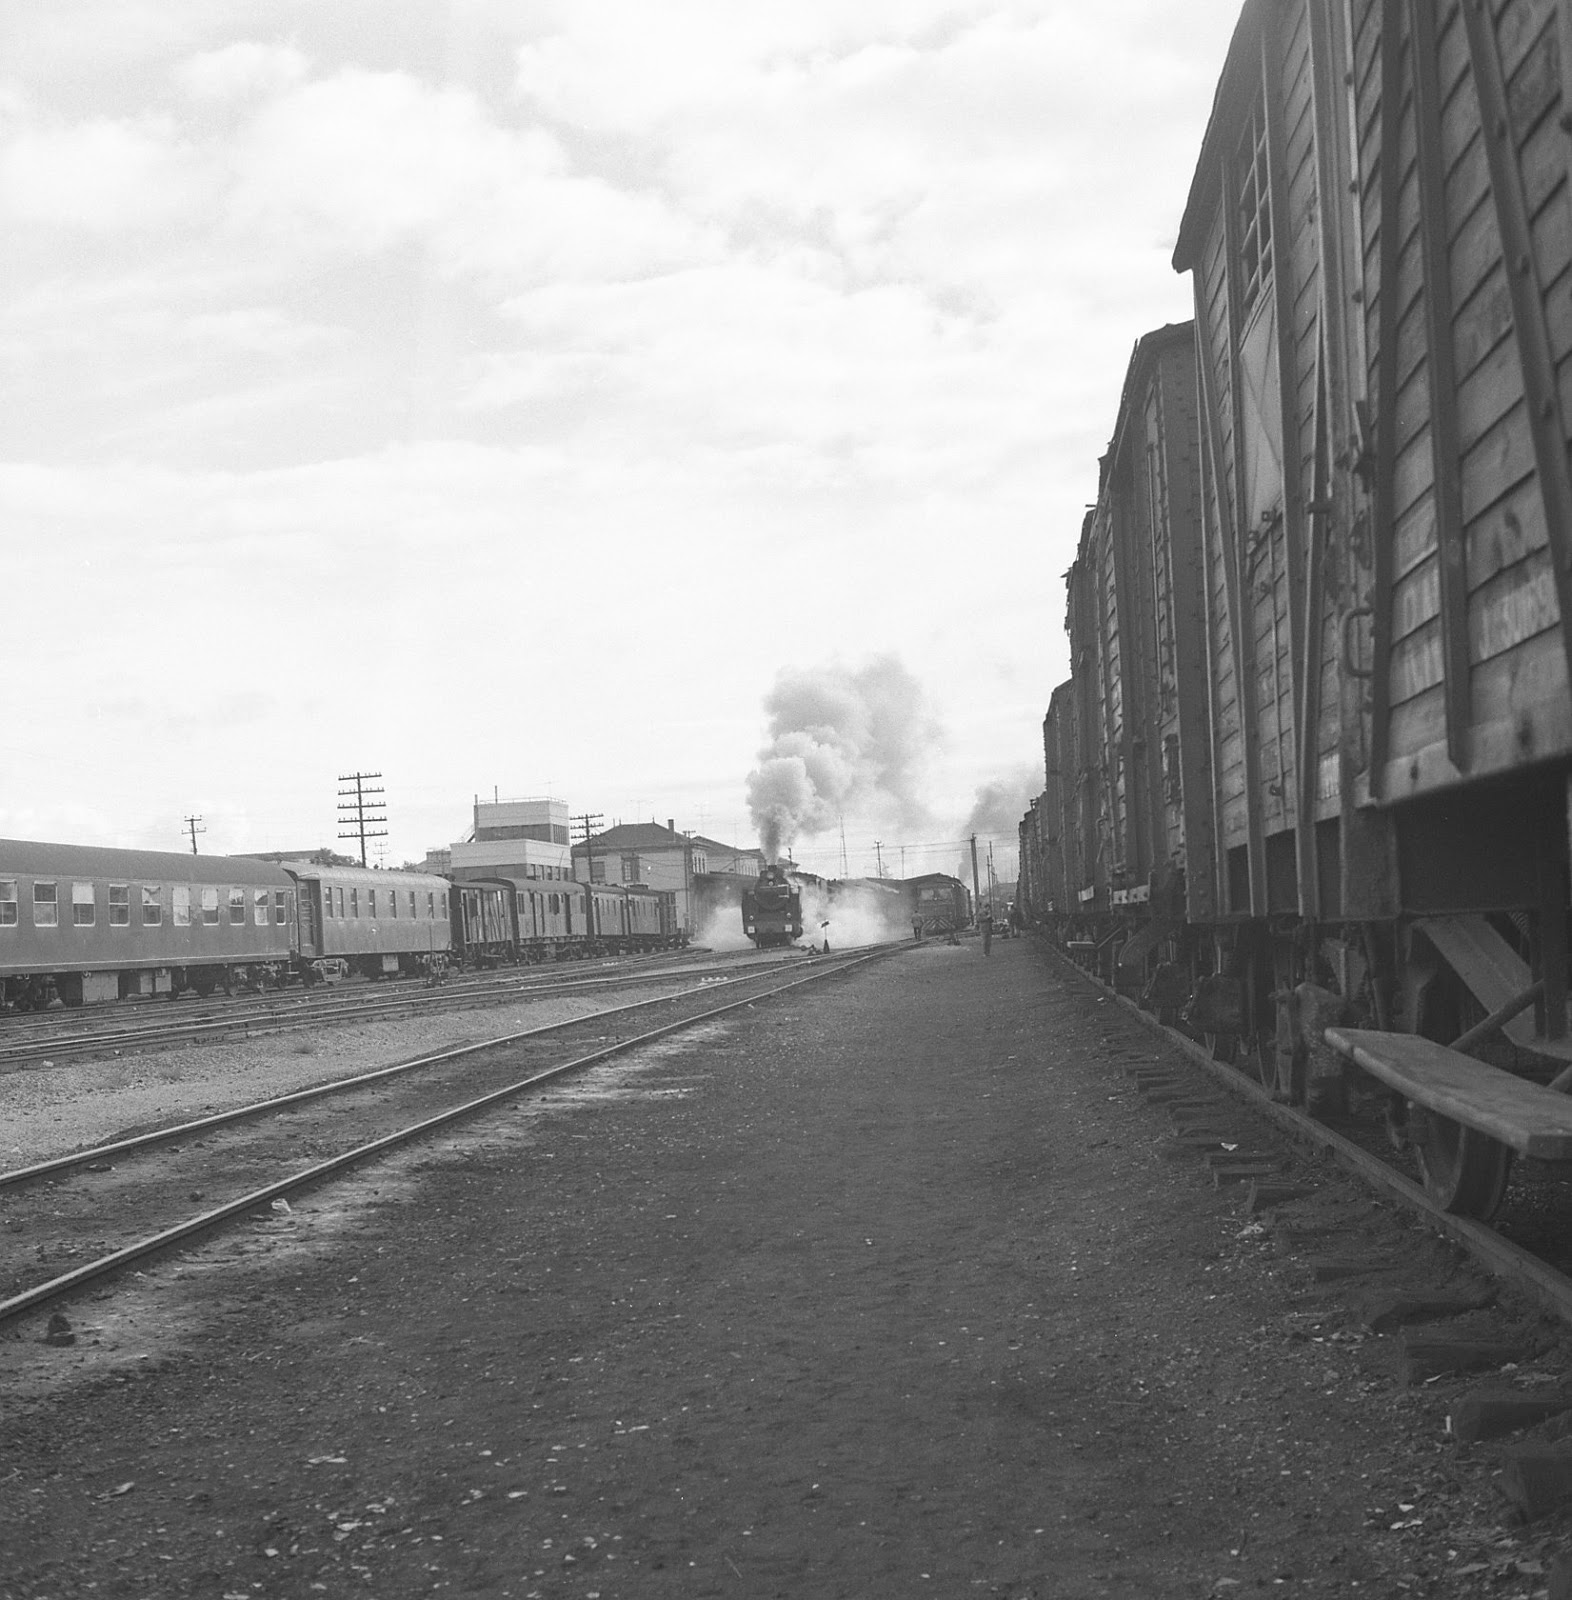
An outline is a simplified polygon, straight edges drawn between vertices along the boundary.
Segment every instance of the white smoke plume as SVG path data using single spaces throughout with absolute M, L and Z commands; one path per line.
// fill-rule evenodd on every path
M 782 670 L 765 700 L 769 740 L 747 780 L 748 805 L 766 857 L 773 862 L 797 839 L 825 832 L 848 810 L 874 810 L 909 828 L 924 825 L 928 814 L 915 793 L 921 759 L 940 736 L 920 684 L 896 657 L 883 654 L 852 670 L 839 665 Z
M 827 941 L 833 949 L 844 949 L 905 940 L 911 936 L 911 920 L 904 897 L 869 886 L 861 887 L 840 886 L 833 900 L 822 885 L 802 884 L 803 943 L 821 948 Z

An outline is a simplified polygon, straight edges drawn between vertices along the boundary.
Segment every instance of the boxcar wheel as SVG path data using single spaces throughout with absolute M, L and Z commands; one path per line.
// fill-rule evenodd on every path
M 1409 1107 L 1409 1134 L 1429 1197 L 1448 1212 L 1489 1222 L 1499 1209 L 1509 1183 L 1513 1151 L 1510 1147 L 1472 1128 L 1420 1107 Z

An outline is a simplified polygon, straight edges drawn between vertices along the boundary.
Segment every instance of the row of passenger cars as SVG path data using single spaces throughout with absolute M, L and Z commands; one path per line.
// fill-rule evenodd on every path
M 58 1000 L 69 1006 L 119 999 L 331 980 L 344 976 L 439 976 L 455 963 L 479 966 L 671 948 L 683 943 L 672 893 L 645 888 L 497 877 L 462 883 L 423 873 L 340 866 L 0 840 L 0 1009 L 43 1009 Z
M 1568 813 L 1572 792 L 1572 265 L 1572 56 L 1565 8 L 1534 0 L 1249 0 L 1230 46 L 1179 233 L 1173 266 L 1193 277 L 1195 321 L 1151 332 L 1138 343 L 1067 589 L 1072 678 L 1054 691 L 1044 729 L 1047 787 L 1022 826 L 1023 892 L 1032 918 L 1055 929 L 1080 959 L 1256 1070 L 1274 1093 L 1332 1116 L 1360 1103 L 1387 1107 L 1392 1137 L 1414 1148 L 1432 1199 L 1450 1210 L 1488 1218 L 1505 1196 L 1515 1155 L 1572 1162 L 1572 1084 L 1569 967 Z

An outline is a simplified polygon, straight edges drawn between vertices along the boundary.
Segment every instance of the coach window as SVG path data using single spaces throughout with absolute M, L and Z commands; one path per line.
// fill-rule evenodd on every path
M 286 891 L 281 889 L 274 892 L 274 924 L 281 926 L 285 924 L 287 919 L 287 906 Z
M 184 927 L 191 925 L 191 889 L 185 886 L 175 886 L 172 891 L 172 918 L 174 926 Z
M 396 920 L 398 917 L 398 894 L 396 890 L 388 890 L 388 896 L 389 916 Z
M 408 891 L 408 913 L 410 918 L 414 919 L 418 917 L 417 900 L 417 891 Z
M 220 921 L 220 912 L 218 891 L 216 887 L 204 887 L 201 892 L 202 923 L 207 926 L 217 926 Z
M 111 926 L 130 926 L 130 889 L 128 885 L 112 885 L 108 888 L 108 919 Z
M 428 891 L 426 899 L 427 901 L 427 913 L 428 917 L 435 917 L 435 897 L 434 892 Z
M 73 925 L 80 927 L 89 927 L 94 925 L 96 913 L 95 892 L 92 884 L 74 883 L 72 889 Z
M 142 886 L 140 891 L 141 909 L 141 924 L 145 927 L 162 925 L 163 920 L 163 907 L 159 887 Z
M 232 926 L 243 926 L 246 920 L 245 893 L 244 888 L 231 888 L 229 892 L 229 921 Z
M 368 888 L 367 901 L 367 913 L 369 917 L 374 919 L 377 915 L 377 892 L 374 888 Z
M 358 918 L 360 914 L 359 909 L 359 896 L 358 887 L 351 887 L 349 897 L 349 913 L 352 918 Z
M 442 918 L 448 917 L 448 897 L 444 892 L 440 897 L 440 908 L 439 913 Z
M 0 927 L 10 927 L 17 926 L 19 916 L 17 886 L 16 881 L 0 881 Z
M 36 927 L 53 927 L 58 925 L 57 886 L 54 882 L 35 882 L 33 889 L 33 922 Z
M 269 892 L 265 889 L 255 890 L 253 896 L 253 919 L 256 927 L 267 927 L 269 923 Z
M 342 919 L 345 915 L 345 904 L 344 889 L 338 886 L 336 893 L 337 916 Z

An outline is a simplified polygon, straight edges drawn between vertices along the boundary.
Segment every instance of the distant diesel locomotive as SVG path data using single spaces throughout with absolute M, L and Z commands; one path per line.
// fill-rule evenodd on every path
M 801 937 L 803 930 L 801 896 L 782 866 L 775 864 L 765 867 L 752 887 L 743 892 L 742 915 L 744 933 L 760 948 L 788 946 Z

